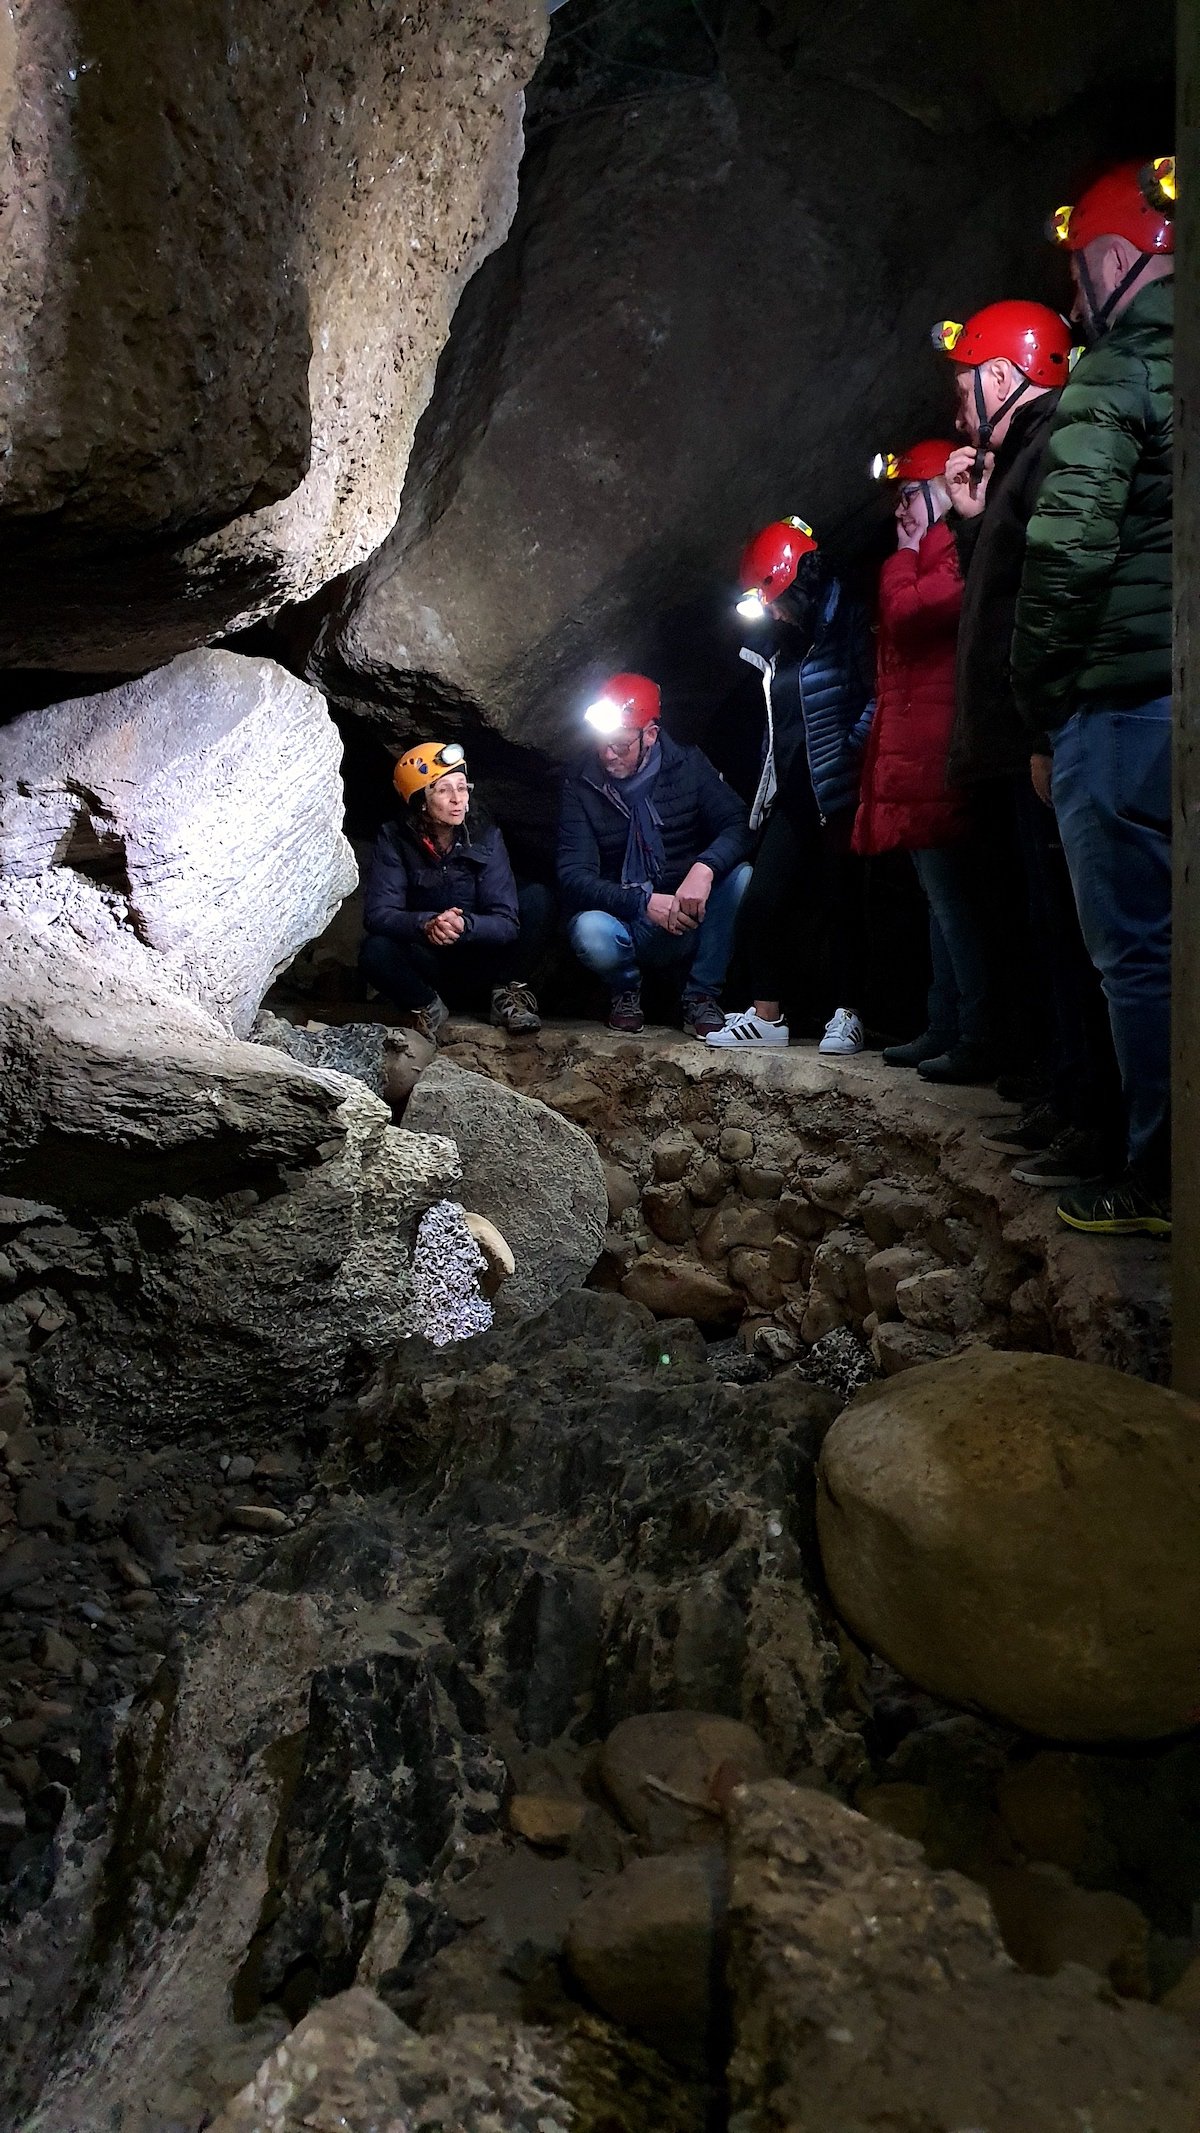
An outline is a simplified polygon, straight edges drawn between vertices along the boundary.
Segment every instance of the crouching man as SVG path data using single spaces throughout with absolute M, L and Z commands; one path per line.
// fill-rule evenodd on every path
M 593 745 L 564 788 L 558 842 L 558 879 L 572 947 L 582 963 L 604 981 L 610 996 L 608 1027 L 633 1034 L 642 1031 L 641 976 L 646 968 L 679 971 L 685 1028 L 701 1040 L 725 1024 L 719 1001 L 731 952 L 736 911 L 750 879 L 748 811 L 697 747 L 677 745 L 660 727 L 660 688 L 644 675 L 614 675 L 585 714 Z

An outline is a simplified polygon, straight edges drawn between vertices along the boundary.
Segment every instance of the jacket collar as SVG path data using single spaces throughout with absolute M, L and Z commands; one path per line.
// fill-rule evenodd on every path
M 1118 337 L 1127 331 L 1135 332 L 1142 328 L 1172 328 L 1174 320 L 1174 277 L 1165 276 L 1145 286 L 1135 294 L 1127 307 L 1104 336 L 1098 345 Z
M 1052 419 L 1061 397 L 1061 389 L 1054 389 L 1043 393 L 1033 400 L 1014 408 L 1008 429 L 996 453 L 996 471 L 1002 475 L 1024 449 Z
M 684 753 L 683 747 L 666 733 L 660 725 L 659 744 L 661 759 L 660 776 L 681 761 Z M 603 775 L 596 767 L 594 755 L 590 751 L 576 774 L 579 782 L 588 786 L 608 799 Z

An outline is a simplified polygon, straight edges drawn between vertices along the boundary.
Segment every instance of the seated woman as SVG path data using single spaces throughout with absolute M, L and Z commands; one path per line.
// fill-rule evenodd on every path
M 393 781 L 402 803 L 400 817 L 380 830 L 367 881 L 360 967 L 368 982 L 396 1006 L 411 1011 L 416 1028 L 434 1042 L 454 1006 L 473 1005 L 490 993 L 490 1021 L 511 1034 L 534 1033 L 542 1027 L 527 976 L 548 941 L 553 922 L 552 897 L 540 883 L 518 891 L 500 829 L 473 815 L 464 751 L 457 743 L 426 742 L 408 751 L 395 765 Z

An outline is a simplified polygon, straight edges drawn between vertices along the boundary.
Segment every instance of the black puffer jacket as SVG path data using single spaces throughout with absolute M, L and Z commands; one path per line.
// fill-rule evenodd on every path
M 461 909 L 465 923 L 461 941 L 496 947 L 516 940 L 519 930 L 517 890 L 501 830 L 483 822 L 463 824 L 449 850 L 443 853 L 422 835 L 412 820 L 402 819 L 386 824 L 379 834 L 368 874 L 364 903 L 364 931 L 404 943 L 422 938 L 424 925 L 432 915 L 453 907 Z
M 1037 499 L 1059 393 L 1049 392 L 1014 410 L 1009 429 L 998 448 L 982 515 L 954 522 L 965 588 L 958 635 L 955 718 L 947 763 L 947 782 L 961 786 L 1028 772 L 1030 753 L 1046 741 L 1032 735 L 1019 713 L 1011 681 L 1010 660 L 1016 605 L 1025 558 L 1027 530 Z
M 675 743 L 665 733 L 660 733 L 661 767 L 653 788 L 653 801 L 661 820 L 665 862 L 654 888 L 672 894 L 694 863 L 710 865 L 717 883 L 749 855 L 750 843 L 747 809 L 698 748 Z M 646 901 L 642 889 L 621 883 L 629 824 L 627 815 L 604 793 L 604 780 L 593 755 L 563 787 L 556 867 L 565 914 L 598 908 L 629 922 L 642 917 Z

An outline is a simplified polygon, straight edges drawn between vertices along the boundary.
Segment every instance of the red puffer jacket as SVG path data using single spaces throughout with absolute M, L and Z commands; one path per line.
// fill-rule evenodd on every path
M 944 520 L 927 531 L 917 550 L 900 549 L 884 563 L 880 578 L 877 706 L 867 746 L 852 847 L 863 854 L 944 846 L 963 838 L 968 827 L 965 797 L 946 785 L 946 763 L 955 710 L 956 635 L 963 590 L 954 537 Z

